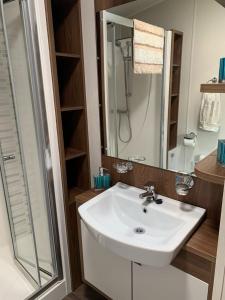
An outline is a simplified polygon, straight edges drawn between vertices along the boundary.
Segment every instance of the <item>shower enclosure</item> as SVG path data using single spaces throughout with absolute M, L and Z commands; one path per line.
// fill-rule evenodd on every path
M 46 119 L 44 99 L 41 83 L 42 82 L 39 58 L 36 41 L 36 33 L 34 9 L 32 0 L 21 1 L 17 0 L 0 0 L 0 129 L 0 169 L 1 175 L 0 204 L 7 212 L 8 224 L 4 224 L 5 228 L 1 227 L 0 232 L 10 229 L 11 243 L 4 242 L 0 243 L 0 275 L 1 280 L 0 291 L 0 299 L 34 299 L 51 285 L 62 278 L 62 270 L 55 207 L 51 160 Z M 21 280 L 21 284 L 15 285 L 15 281 Z M 9 259 L 13 252 L 13 262 Z M 4 269 L 1 263 L 4 260 Z

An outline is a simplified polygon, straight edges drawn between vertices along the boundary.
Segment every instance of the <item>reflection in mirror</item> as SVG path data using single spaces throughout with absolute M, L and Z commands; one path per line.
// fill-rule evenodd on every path
M 104 94 L 103 108 L 104 114 L 104 150 L 106 155 L 117 157 L 153 166 L 186 172 L 193 172 L 195 164 L 216 149 L 218 140 L 225 137 L 225 95 L 221 93 L 222 80 L 221 73 L 219 79 L 219 68 L 225 53 L 224 31 L 225 25 L 225 8 L 215 0 L 175 0 L 153 1 L 139 0 L 102 12 L 102 49 L 104 60 L 101 64 L 104 76 L 102 82 Z M 200 89 L 203 83 L 205 88 Z

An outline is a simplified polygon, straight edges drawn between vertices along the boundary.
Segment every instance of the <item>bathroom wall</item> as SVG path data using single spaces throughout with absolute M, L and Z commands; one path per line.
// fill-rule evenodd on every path
M 225 26 L 225 9 L 214 0 L 172 0 L 168 1 L 164 1 L 137 15 L 135 17 L 147 22 L 169 29 L 176 29 L 184 32 L 184 38 L 182 64 L 181 85 L 178 132 L 178 147 L 169 153 L 169 168 L 183 170 L 193 170 L 194 162 L 201 154 L 207 154 L 211 151 L 216 148 L 216 142 L 219 137 L 224 137 L 225 124 L 222 124 L 223 130 L 218 134 L 205 132 L 198 130 L 199 112 L 201 101 L 200 84 L 206 82 L 214 76 L 218 77 L 219 67 L 219 58 L 225 56 L 224 30 Z M 183 138 L 184 133 L 195 131 L 198 135 L 198 143 L 195 150 L 183 147 Z M 221 114 L 225 115 L 225 101 L 223 101 L 224 96 L 222 94 L 222 110 Z
M 187 132 L 195 131 L 198 135 L 198 143 L 195 150 L 187 149 L 186 154 L 186 165 L 188 168 L 188 162 L 200 154 L 206 155 L 216 149 L 218 138 L 225 138 L 225 95 L 221 93 L 221 102 L 222 106 L 221 111 L 221 131 L 217 133 L 208 132 L 198 129 L 199 111 L 201 103 L 201 95 L 199 92 L 199 85 L 206 82 L 213 77 L 218 77 L 219 69 L 219 60 L 221 57 L 225 57 L 225 35 L 224 31 L 225 25 L 225 8 L 215 1 L 209 0 L 196 0 L 196 15 L 193 39 L 193 51 L 192 60 L 191 79 L 189 93 L 189 102 L 188 113 Z
M 18 153 L 18 143 L 16 134 L 15 123 L 15 118 L 12 103 L 11 87 L 10 85 L 8 68 L 4 35 L 3 30 L 2 21 L 0 20 L 0 84 L 0 136 L 1 146 L 4 154 L 10 151 L 13 151 L 10 153 Z M 7 213 L 6 206 L 5 196 L 2 183 L 2 178 L 1 176 L 0 185 L 0 249 L 1 255 L 10 254 L 11 244 L 11 237 L 10 233 L 8 217 Z M 12 161 L 7 163 L 6 169 L 11 173 L 11 180 L 16 182 L 21 179 L 17 178 L 21 172 L 21 165 L 17 162 Z M 14 192 L 18 197 L 24 193 L 24 187 L 14 186 Z M 22 223 L 19 230 L 23 230 L 23 225 Z M 13 191 L 11 187 L 12 195 L 13 198 Z M 17 201 L 16 197 L 13 201 Z

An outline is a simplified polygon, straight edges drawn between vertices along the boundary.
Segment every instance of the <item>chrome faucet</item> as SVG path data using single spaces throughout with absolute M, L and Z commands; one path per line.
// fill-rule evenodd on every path
M 157 194 L 156 194 L 154 185 L 150 184 L 146 184 L 144 187 L 144 188 L 146 191 L 146 192 L 139 195 L 140 200 L 141 199 L 145 199 L 144 204 L 143 202 L 143 206 L 146 206 L 153 202 L 157 203 Z
M 155 199 L 156 197 L 155 189 L 154 185 L 152 185 L 148 184 L 150 185 L 145 185 L 144 188 L 146 191 L 146 192 L 139 195 L 139 198 L 142 199 L 147 198 L 147 197 Z

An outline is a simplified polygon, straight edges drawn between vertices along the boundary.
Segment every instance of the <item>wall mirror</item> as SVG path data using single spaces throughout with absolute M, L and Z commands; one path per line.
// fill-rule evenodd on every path
M 225 57 L 225 41 L 224 37 L 225 19 L 225 8 L 215 0 L 147 0 L 138 0 L 101 12 L 101 83 L 103 88 L 102 111 L 103 146 L 104 154 L 149 165 L 182 172 L 193 172 L 195 164 L 216 149 L 218 140 L 225 137 L 225 104 L 224 83 L 219 80 L 219 69 L 222 62 L 221 58 Z M 143 21 L 142 23 L 133 20 Z

